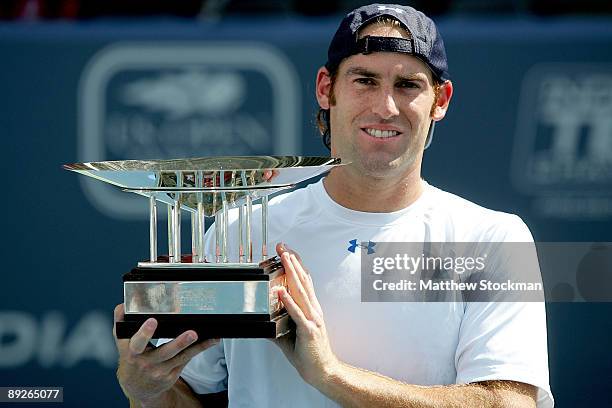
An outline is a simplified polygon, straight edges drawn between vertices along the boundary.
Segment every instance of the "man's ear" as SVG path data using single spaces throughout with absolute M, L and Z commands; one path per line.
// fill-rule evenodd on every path
M 439 86 L 439 92 L 432 115 L 432 119 L 435 121 L 438 121 L 444 118 L 448 109 L 453 93 L 453 86 L 451 81 L 448 80 Z
M 329 109 L 330 107 L 331 78 L 329 71 L 324 67 L 320 67 L 317 73 L 316 82 L 316 95 L 319 106 L 323 109 Z

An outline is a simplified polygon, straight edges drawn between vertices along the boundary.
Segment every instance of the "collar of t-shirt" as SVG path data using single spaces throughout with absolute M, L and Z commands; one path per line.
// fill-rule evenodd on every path
M 353 224 L 358 224 L 372 226 L 378 226 L 389 225 L 402 222 L 405 222 L 405 217 L 411 215 L 417 216 L 422 215 L 423 211 L 433 192 L 433 187 L 428 184 L 425 180 L 422 180 L 423 186 L 423 191 L 419 198 L 407 207 L 397 211 L 389 212 L 366 212 L 353 210 L 342 206 L 336 202 L 330 197 L 325 188 L 322 180 L 317 183 L 311 185 L 311 191 L 320 208 L 322 213 Z M 376 200 L 375 195 L 370 200 Z

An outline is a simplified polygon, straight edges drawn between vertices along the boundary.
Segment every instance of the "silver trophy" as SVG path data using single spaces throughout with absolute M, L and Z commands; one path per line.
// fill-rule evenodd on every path
M 284 270 L 278 257 L 268 255 L 268 199 L 270 194 L 290 189 L 300 182 L 321 174 L 340 164 L 340 159 L 325 157 L 273 156 L 245 156 L 241 157 L 210 157 L 172 160 L 128 160 L 66 164 L 64 168 L 116 186 L 126 191 L 149 197 L 149 259 L 138 263 L 136 267 L 123 276 L 124 287 L 125 319 L 115 324 L 118 338 L 130 338 L 148 318 L 155 317 L 159 322 L 154 337 L 172 338 L 189 329 L 197 331 L 200 338 L 274 338 L 289 332 L 292 321 L 271 289 L 276 285 L 285 285 Z M 158 206 L 161 202 L 167 206 L 168 255 L 158 255 Z M 191 249 L 186 255 L 181 247 L 181 218 L 185 211 L 190 215 Z M 206 217 L 214 217 L 214 248 L 205 249 Z M 236 232 L 228 233 L 229 210 L 237 211 Z M 260 229 L 254 226 L 253 207 L 259 202 L 261 206 Z M 253 232 L 256 228 L 260 230 L 261 251 L 253 251 Z M 228 251 L 233 244 L 238 251 Z M 254 252 L 262 255 L 255 260 Z

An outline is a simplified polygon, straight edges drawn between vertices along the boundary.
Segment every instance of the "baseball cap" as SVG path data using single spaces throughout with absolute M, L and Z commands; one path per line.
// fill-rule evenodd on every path
M 367 54 L 371 52 L 386 51 L 410 54 L 420 59 L 429 66 L 435 77 L 442 82 L 450 79 L 445 48 L 442 38 L 434 22 L 423 13 L 409 6 L 390 4 L 371 4 L 357 8 L 344 17 L 331 42 L 328 51 L 328 60 L 325 66 L 330 71 L 336 70 L 344 58 L 360 53 Z M 388 37 L 365 36 L 359 40 L 358 33 L 360 29 L 381 16 L 388 16 L 398 21 L 411 35 L 411 39 Z

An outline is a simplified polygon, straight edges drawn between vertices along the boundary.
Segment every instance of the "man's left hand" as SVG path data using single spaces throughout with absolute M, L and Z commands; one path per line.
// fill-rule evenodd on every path
M 276 250 L 281 259 L 286 274 L 288 293 L 284 286 L 276 289 L 280 299 L 296 325 L 296 331 L 294 336 L 287 335 L 274 341 L 280 348 L 305 381 L 314 386 L 330 375 L 339 363 L 332 351 L 327 334 L 321 307 L 316 297 L 311 277 L 304 267 L 298 254 L 288 248 L 283 244 L 277 244 Z

